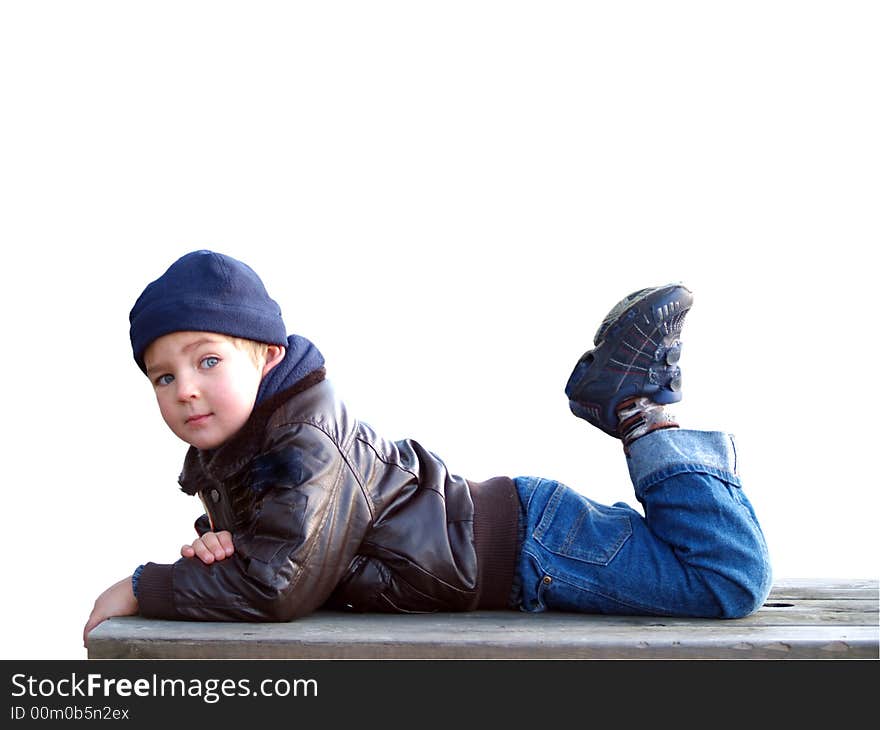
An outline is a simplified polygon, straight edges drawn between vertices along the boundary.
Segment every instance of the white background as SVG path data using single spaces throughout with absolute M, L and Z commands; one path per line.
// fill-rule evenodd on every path
M 354 412 L 389 438 L 415 437 L 466 477 L 535 474 L 561 479 L 601 502 L 634 501 L 619 443 L 571 416 L 562 390 L 566 378 L 611 304 L 633 289 L 680 279 L 696 293 L 684 333 L 684 400 L 675 411 L 685 426 L 734 432 L 745 486 L 766 530 L 777 577 L 877 577 L 877 304 L 873 250 L 878 244 L 878 10 L 869 2 L 362 2 L 31 2 L 0 4 L 0 206 L 3 420 L 3 658 L 85 658 L 80 632 L 97 594 L 144 561 L 173 562 L 201 509 L 175 485 L 185 448 L 165 427 L 129 350 L 127 313 L 142 288 L 185 251 L 207 247 L 241 258 L 256 269 L 282 307 L 288 328 L 314 340 L 327 357 L 329 375 Z

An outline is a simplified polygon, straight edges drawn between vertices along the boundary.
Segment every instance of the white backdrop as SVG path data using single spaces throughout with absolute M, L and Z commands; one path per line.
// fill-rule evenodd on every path
M 139 291 L 184 252 L 205 246 L 244 259 L 261 274 L 291 329 L 314 340 L 327 357 L 329 375 L 354 412 L 389 438 L 415 437 L 470 479 L 531 473 L 561 479 L 599 501 L 633 501 L 620 444 L 569 415 L 562 385 L 608 307 L 632 289 L 680 279 L 696 293 L 684 335 L 684 400 L 675 411 L 686 427 L 727 430 L 737 435 L 741 474 L 769 541 L 777 577 L 877 577 L 877 303 L 872 249 L 878 244 L 878 9 L 869 2 L 391 2 L 4 2 L 0 7 L 0 238 L 2 242 L 3 524 L 3 658 L 84 658 L 80 632 L 97 593 L 144 561 L 173 562 L 201 509 L 175 485 L 185 447 L 163 425 L 147 383 L 130 357 L 127 314 Z

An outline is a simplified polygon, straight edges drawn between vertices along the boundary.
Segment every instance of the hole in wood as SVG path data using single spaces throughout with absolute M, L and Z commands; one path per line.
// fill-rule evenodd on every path
M 775 602 L 769 602 L 762 605 L 765 607 L 792 607 L 795 605 L 791 603 Z

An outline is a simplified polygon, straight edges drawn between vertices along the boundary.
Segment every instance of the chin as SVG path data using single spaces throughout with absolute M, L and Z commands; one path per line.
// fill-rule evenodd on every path
M 208 450 L 213 449 L 221 445 L 225 439 L 217 438 L 213 438 L 206 436 L 179 435 L 179 438 L 190 446 L 200 450 Z

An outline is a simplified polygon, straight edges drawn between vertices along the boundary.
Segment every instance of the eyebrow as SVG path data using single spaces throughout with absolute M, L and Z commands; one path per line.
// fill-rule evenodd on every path
M 190 343 L 184 346 L 181 351 L 185 353 L 189 350 L 196 348 L 202 345 L 223 342 L 222 339 L 211 337 L 205 337 Z M 146 364 L 146 372 L 148 376 L 153 372 L 158 371 L 167 370 L 168 366 L 163 362 L 144 364 Z
M 184 352 L 202 345 L 207 344 L 220 343 L 224 341 L 223 339 L 214 337 L 206 337 L 190 343 L 182 348 Z

